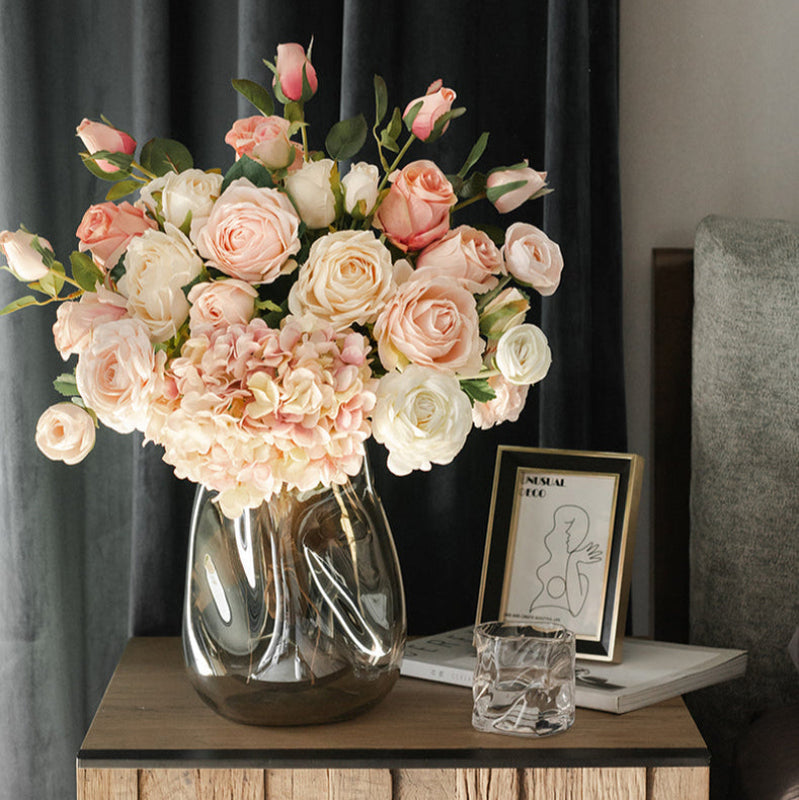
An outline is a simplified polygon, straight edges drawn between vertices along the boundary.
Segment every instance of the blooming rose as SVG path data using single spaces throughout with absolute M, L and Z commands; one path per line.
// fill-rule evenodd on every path
M 542 380 L 546 375 L 551 364 L 551 353 L 546 336 L 541 329 L 532 324 L 526 323 L 510 329 L 499 339 L 495 356 L 497 367 L 507 381 L 519 385 L 529 385 Z
M 197 236 L 197 249 L 210 265 L 230 276 L 252 283 L 271 283 L 278 277 L 293 270 L 297 265 L 290 257 L 301 249 L 298 234 L 300 220 L 289 198 L 277 189 L 255 187 L 247 178 L 240 178 L 231 182 L 215 204 L 206 224 Z
M 425 248 L 417 258 L 415 279 L 428 279 L 437 275 L 447 275 L 457 280 L 461 286 L 473 293 L 481 294 L 492 289 L 499 283 L 496 275 L 504 273 L 504 265 L 500 251 L 486 233 L 465 225 L 462 225 L 448 233 L 442 238 Z
M 422 105 L 415 117 L 412 124 L 411 130 L 414 135 L 422 141 L 426 141 L 432 134 L 436 123 L 440 116 L 451 109 L 452 104 L 457 94 L 451 89 L 443 87 L 443 82 L 439 79 L 429 86 L 425 96 L 410 101 L 403 114 L 403 119 L 407 116 L 413 107 L 421 101 Z M 449 122 L 444 125 L 442 133 L 447 129 Z
M 77 134 L 90 154 L 100 151 L 105 151 L 113 153 L 134 154 L 136 147 L 136 141 L 125 132 L 103 123 L 83 119 L 77 129 Z M 118 172 L 118 168 L 106 160 L 101 159 L 96 162 L 100 169 L 106 172 Z
M 405 475 L 415 469 L 430 470 L 431 463 L 448 464 L 460 452 L 472 427 L 471 406 L 457 379 L 418 365 L 411 365 L 403 373 L 391 373 L 380 379 L 377 392 L 377 400 L 372 418 L 372 432 L 376 441 L 386 446 L 389 451 L 387 466 L 395 475 Z
M 80 252 L 90 251 L 96 263 L 107 271 L 113 268 L 132 240 L 147 231 L 157 228 L 157 224 L 146 216 L 143 210 L 135 207 L 126 201 L 118 205 L 111 202 L 106 202 L 90 206 L 86 212 L 77 230 L 76 235 L 80 241 L 79 248 Z
M 472 410 L 472 416 L 475 426 L 481 429 L 487 429 L 497 424 L 517 421 L 525 405 L 529 389 L 529 385 L 517 385 L 509 382 L 501 374 L 488 379 L 489 386 L 495 391 L 495 397 L 487 402 L 476 402 Z
M 70 466 L 83 460 L 93 447 L 95 442 L 95 423 L 89 414 L 82 408 L 71 402 L 61 402 L 49 407 L 39 418 L 36 428 L 35 441 L 41 452 L 48 458 L 55 461 L 62 461 Z
M 96 292 L 84 292 L 78 301 L 62 302 L 57 309 L 57 320 L 53 327 L 53 332 L 55 344 L 63 360 L 67 360 L 72 354 L 80 354 L 90 343 L 94 328 L 106 322 L 117 320 L 127 315 L 127 302 L 124 297 L 98 284 Z
M 380 359 L 386 370 L 401 369 L 410 362 L 443 372 L 477 373 L 481 368 L 484 343 L 479 334 L 479 322 L 474 296 L 451 278 L 440 276 L 427 281 L 411 279 L 402 284 L 377 318 L 374 329 Z
M 285 168 L 294 161 L 295 155 L 294 145 L 289 138 L 289 130 L 291 123 L 283 117 L 257 115 L 237 120 L 225 137 L 225 142 L 235 149 L 237 161 L 243 154 L 255 159 L 271 169 Z
M 148 327 L 139 320 L 124 318 L 95 327 L 91 343 L 79 356 L 76 373 L 78 391 L 88 407 L 92 409 L 103 424 L 120 433 L 129 433 L 136 429 L 145 430 L 150 403 L 163 389 L 163 366 L 167 355 L 162 351 L 156 352 L 151 345 Z
M 360 217 L 366 217 L 373 209 L 377 201 L 378 193 L 379 172 L 377 166 L 363 162 L 358 162 L 353 165 L 341 181 L 344 191 L 344 205 L 347 213 Z
M 248 283 L 233 278 L 197 284 L 189 290 L 188 299 L 192 305 L 189 314 L 191 336 L 197 336 L 218 327 L 223 327 L 235 324 L 245 324 L 251 320 L 254 314 L 257 291 Z
M 391 189 L 381 204 L 374 218 L 374 226 L 384 231 L 393 244 L 405 251 L 419 251 L 449 231 L 451 207 L 457 202 L 452 186 L 438 167 L 432 161 L 420 160 L 409 164 L 400 171 L 395 171 L 389 178 L 392 184 Z
M 152 342 L 163 342 L 175 336 L 178 330 L 188 317 L 190 305 L 182 288 L 198 276 L 204 265 L 188 239 L 173 225 L 166 223 L 164 232 L 150 230 L 129 244 L 125 263 L 126 271 L 118 283 L 119 292 L 126 297 L 129 312 L 148 327 Z
M 528 166 L 528 161 L 524 160 L 521 164 L 513 167 L 496 169 L 489 173 L 486 183 L 489 198 L 500 213 L 506 213 L 515 209 L 546 187 L 546 172 L 538 172 Z M 522 186 L 500 192 L 502 188 L 517 183 L 522 183 Z
M 330 159 L 323 159 L 318 161 L 304 163 L 300 169 L 288 175 L 285 181 L 285 187 L 294 202 L 302 220 L 311 228 L 324 228 L 331 224 L 336 216 L 336 202 L 331 183 L 331 177 L 336 163 Z
M 332 324 L 336 330 L 342 330 L 356 323 L 362 325 L 373 322 L 396 288 L 393 280 L 391 256 L 384 244 L 377 239 L 371 231 L 357 231 L 343 230 L 317 239 L 311 247 L 308 260 L 299 270 L 298 277 L 289 294 L 289 309 L 296 317 L 309 313 Z
M 283 95 L 290 100 L 308 100 L 317 91 L 318 83 L 316 72 L 302 46 L 296 43 L 278 44 L 275 66 L 277 73 L 273 81 L 273 87 L 279 82 L 280 89 Z M 304 71 L 311 90 L 311 95 L 303 98 L 303 73 Z
M 516 287 L 510 287 L 503 290 L 484 307 L 480 315 L 480 332 L 490 340 L 499 339 L 504 332 L 522 323 L 529 309 L 529 301 Z
M 508 272 L 521 283 L 531 286 L 544 296 L 552 295 L 558 287 L 563 266 L 563 260 L 559 246 L 547 237 L 545 233 L 534 226 L 526 223 L 514 223 L 506 231 L 505 243 L 502 250 Z
M 26 282 L 37 281 L 44 277 L 49 271 L 43 260 L 42 255 L 33 248 L 32 243 L 36 238 L 42 247 L 52 252 L 52 247 L 47 240 L 22 230 L 14 232 L 6 231 L 0 232 L 0 248 L 5 256 L 9 266 L 18 279 Z

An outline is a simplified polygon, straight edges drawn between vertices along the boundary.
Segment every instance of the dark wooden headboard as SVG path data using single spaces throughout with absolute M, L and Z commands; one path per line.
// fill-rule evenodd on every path
M 693 251 L 689 249 L 659 248 L 653 250 L 653 313 L 652 345 L 653 375 L 652 395 L 653 455 L 652 515 L 653 529 L 652 558 L 652 590 L 654 638 L 667 641 L 687 642 L 689 630 L 689 556 L 691 432 L 691 385 L 693 294 Z

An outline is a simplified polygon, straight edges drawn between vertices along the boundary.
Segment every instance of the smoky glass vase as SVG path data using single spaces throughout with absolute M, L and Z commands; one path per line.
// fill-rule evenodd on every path
M 192 516 L 182 634 L 186 669 L 197 692 L 219 714 L 239 722 L 261 725 L 295 725 L 328 722 L 351 717 L 379 703 L 397 680 L 405 639 L 405 609 L 400 570 L 389 526 L 366 460 L 360 473 L 345 484 L 304 492 L 286 490 L 234 520 L 224 517 L 214 499 L 216 494 L 198 487 Z

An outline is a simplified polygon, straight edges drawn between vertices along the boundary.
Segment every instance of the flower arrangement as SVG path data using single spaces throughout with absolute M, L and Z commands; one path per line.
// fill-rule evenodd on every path
M 77 355 L 75 370 L 57 377 L 54 387 L 67 399 L 47 409 L 38 422 L 35 439 L 44 455 L 73 465 L 91 451 L 98 422 L 124 434 L 136 430 L 160 446 L 176 474 L 217 491 L 222 511 L 232 518 L 285 487 L 303 489 L 340 483 L 359 471 L 369 435 L 388 449 L 388 469 L 398 475 L 452 461 L 474 426 L 484 428 L 519 417 L 530 386 L 545 377 L 552 358 L 544 333 L 524 319 L 530 304 L 525 289 L 548 295 L 557 289 L 563 264 L 559 247 L 534 225 L 517 222 L 498 234 L 453 222 L 460 208 L 486 197 L 502 214 L 548 192 L 544 175 L 521 163 L 484 174 L 472 170 L 486 148 L 488 133 L 481 135 L 458 174 L 446 176 L 430 159 L 402 164 L 411 143 L 436 141 L 465 109 L 452 107 L 456 94 L 437 80 L 424 95 L 389 115 L 386 83 L 375 75 L 375 137 L 380 165 L 352 161 L 367 139 L 370 130 L 363 115 L 336 123 L 327 134 L 324 153 L 309 149 L 305 105 L 317 91 L 318 79 L 308 53 L 298 43 L 278 46 L 271 90 L 247 79 L 232 82 L 260 113 L 236 121 L 224 139 L 236 152 L 228 173 L 196 169 L 188 149 L 171 139 L 153 139 L 142 146 L 108 122 L 83 121 L 76 131 L 86 149 L 80 156 L 93 174 L 112 183 L 105 202 L 90 206 L 77 229 L 78 248 L 69 257 L 69 274 L 46 239 L 22 229 L 0 233 L 8 270 L 33 291 L 7 305 L 2 313 L 57 301 L 54 343 L 65 361 Z M 273 96 L 284 108 L 276 115 Z

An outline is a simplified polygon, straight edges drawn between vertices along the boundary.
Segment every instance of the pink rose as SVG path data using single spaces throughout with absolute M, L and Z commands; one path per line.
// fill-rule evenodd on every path
M 254 315 L 257 292 L 249 283 L 235 279 L 228 279 L 201 283 L 192 287 L 188 295 L 188 300 L 192 304 L 189 314 L 191 337 L 203 334 L 209 335 L 213 329 L 238 324 L 247 324 Z
M 502 250 L 508 272 L 521 283 L 533 287 L 543 296 L 548 296 L 554 293 L 559 284 L 563 265 L 563 260 L 559 246 L 547 237 L 544 232 L 532 225 L 525 223 L 514 223 L 506 231 L 505 243 Z
M 479 334 L 479 322 L 474 296 L 450 277 L 439 276 L 427 281 L 406 281 L 388 302 L 376 321 L 374 329 L 380 359 L 386 370 L 401 369 L 410 363 L 449 373 L 478 373 L 482 365 L 482 352 L 485 345 Z
M 498 424 L 517 421 L 525 405 L 530 385 L 518 385 L 508 382 L 501 374 L 488 379 L 489 384 L 495 393 L 495 398 L 485 403 L 476 402 L 472 410 L 472 415 L 475 426 L 481 429 L 487 429 Z
M 92 205 L 86 212 L 77 230 L 76 235 L 80 241 L 79 248 L 81 252 L 90 251 L 96 263 L 107 271 L 113 268 L 132 240 L 146 231 L 157 228 L 156 222 L 146 216 L 144 211 L 125 201 L 119 205 L 109 202 Z
M 244 154 L 259 161 L 271 169 L 285 168 L 294 161 L 295 153 L 294 145 L 289 138 L 290 121 L 278 116 L 253 116 L 237 120 L 225 137 L 225 142 L 235 149 L 237 160 Z
M 413 107 L 421 100 L 422 105 L 413 121 L 411 129 L 413 134 L 422 141 L 426 141 L 432 133 L 436 123 L 440 116 L 450 110 L 456 94 L 453 90 L 442 86 L 442 81 L 439 79 L 429 86 L 425 96 L 410 101 L 403 114 L 403 118 L 407 116 Z M 449 122 L 444 125 L 442 132 L 447 129 Z
M 379 207 L 374 219 L 375 226 L 386 233 L 391 242 L 404 251 L 420 250 L 443 236 L 449 229 L 451 208 L 457 201 L 452 186 L 442 171 L 432 161 L 420 160 L 409 164 L 400 171 L 395 171 L 389 178 L 392 184 L 391 189 Z
M 62 461 L 68 465 L 73 465 L 83 460 L 93 447 L 95 442 L 95 423 L 86 410 L 71 402 L 60 402 L 46 409 L 37 422 L 35 440 L 40 451 L 48 458 L 55 461 Z
M 419 254 L 413 279 L 426 279 L 439 275 L 447 275 L 455 279 L 470 292 L 480 294 L 493 289 L 498 283 L 497 275 L 504 273 L 505 269 L 500 251 L 485 232 L 463 225 L 449 232 L 442 238 L 427 247 Z
M 500 213 L 506 213 L 515 209 L 546 187 L 546 172 L 538 172 L 529 167 L 526 159 L 522 164 L 513 167 L 496 169 L 489 173 L 486 183 L 488 197 Z M 523 183 L 515 188 L 502 191 L 503 187 L 508 187 L 516 183 Z
M 233 181 L 218 199 L 205 226 L 197 236 L 197 249 L 210 265 L 230 276 L 252 283 L 271 283 L 281 275 L 292 271 L 297 265 L 290 257 L 301 249 L 298 234 L 300 219 L 290 199 L 278 189 L 258 188 L 244 177 Z
M 92 331 L 100 324 L 119 319 L 127 315 L 126 306 L 126 298 L 99 285 L 96 292 L 84 292 L 79 301 L 61 303 L 57 312 L 57 320 L 53 327 L 53 333 L 56 347 L 65 362 L 72 354 L 80 354 L 91 342 Z
M 100 151 L 105 151 L 113 153 L 134 154 L 136 147 L 136 141 L 125 132 L 103 123 L 92 121 L 84 118 L 77 128 L 77 134 L 90 154 Z M 117 167 L 105 160 L 98 160 L 97 165 L 106 172 L 114 172 L 119 171 Z
M 5 231 L 0 232 L 0 249 L 4 254 L 10 268 L 18 279 L 25 282 L 37 281 L 44 277 L 49 271 L 43 260 L 42 255 L 31 246 L 33 241 L 36 237 L 42 247 L 52 252 L 52 247 L 47 240 L 22 230 L 15 231 L 17 232 Z
M 279 81 L 280 89 L 285 97 L 292 101 L 307 100 L 316 93 L 318 82 L 315 70 L 301 45 L 294 43 L 278 44 L 275 67 L 278 72 L 273 81 L 273 87 Z M 304 71 L 311 90 L 311 95 L 303 98 L 303 73 Z

